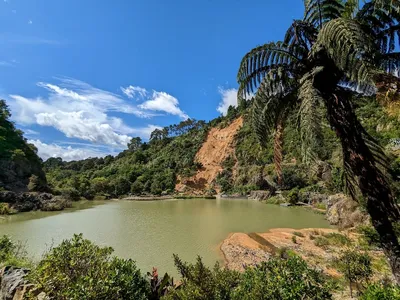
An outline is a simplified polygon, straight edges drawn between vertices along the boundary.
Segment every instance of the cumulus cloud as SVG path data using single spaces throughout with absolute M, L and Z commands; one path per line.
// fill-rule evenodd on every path
M 165 92 L 155 91 L 150 92 L 143 88 L 131 85 L 125 88 L 121 87 L 122 92 L 130 99 L 135 99 L 138 101 L 144 101 L 138 106 L 141 110 L 148 111 L 163 112 L 169 114 L 178 116 L 183 119 L 188 119 L 189 117 L 185 112 L 180 109 L 178 99 L 171 95 Z
M 47 144 L 38 140 L 28 140 L 28 142 L 34 144 L 38 150 L 38 154 L 44 161 L 51 157 L 61 157 L 64 161 L 78 160 L 85 159 L 91 157 L 103 157 L 109 154 L 107 151 L 103 151 L 100 149 L 92 147 L 73 147 L 69 145 L 67 146 L 63 146 L 55 144 Z
M 154 115 L 152 113 L 139 108 L 128 103 L 118 95 L 93 87 L 86 83 L 74 79 L 62 78 L 59 84 L 55 84 L 40 82 L 37 85 L 47 90 L 50 93 L 45 98 L 28 98 L 18 95 L 10 95 L 11 100 L 9 104 L 13 114 L 13 119 L 19 124 L 27 126 L 27 125 L 38 124 L 42 126 L 51 126 L 63 133 L 70 138 L 76 138 L 99 144 L 105 144 L 121 148 L 125 147 L 130 139 L 132 134 L 138 135 L 144 138 L 148 138 L 152 130 L 159 127 L 152 125 L 148 125 L 143 127 L 135 128 L 126 125 L 122 119 L 108 115 L 111 112 L 121 112 L 134 115 L 141 118 L 148 118 Z
M 231 88 L 233 89 L 224 89 L 220 86 L 218 90 L 222 98 L 217 108 L 217 111 L 224 115 L 227 113 L 229 106 L 233 105 L 231 106 L 237 107 L 237 89 Z
M 139 107 L 145 110 L 158 111 L 164 112 L 181 117 L 183 119 L 187 119 L 190 117 L 180 109 L 178 100 L 174 97 L 164 92 L 153 91 L 152 98 L 139 105 Z

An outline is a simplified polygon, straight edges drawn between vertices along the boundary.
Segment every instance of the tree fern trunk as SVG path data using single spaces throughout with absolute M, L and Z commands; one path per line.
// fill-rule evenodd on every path
M 280 118 L 278 121 L 274 137 L 274 161 L 275 171 L 277 175 L 277 180 L 278 186 L 281 186 L 283 182 L 282 167 L 282 165 L 281 167 L 283 155 L 282 156 L 283 142 L 283 132 L 284 128 L 282 119 Z
M 342 145 L 344 165 L 353 175 L 356 183 L 366 201 L 366 208 L 371 218 L 372 223 L 379 235 L 382 248 L 389 261 L 390 266 L 398 284 L 400 284 L 400 246 L 396 235 L 394 231 L 392 221 L 399 221 L 399 210 L 393 199 L 391 191 L 387 181 L 383 173 L 377 166 L 377 162 L 376 157 L 366 142 L 364 130 L 359 122 L 349 99 L 346 96 L 339 99 L 337 97 L 329 99 L 326 103 L 329 122 L 334 129 Z

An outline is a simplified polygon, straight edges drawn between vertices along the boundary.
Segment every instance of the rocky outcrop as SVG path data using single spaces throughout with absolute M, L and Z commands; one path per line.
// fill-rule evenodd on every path
M 263 190 L 251 191 L 249 197 L 248 195 L 248 199 L 263 201 L 268 199 L 275 194 L 275 190 L 272 186 L 269 190 Z
M 71 206 L 71 202 L 70 201 L 58 196 L 54 196 L 48 193 L 19 193 L 8 191 L 0 192 L 0 203 L 8 203 L 11 208 L 19 212 L 24 212 L 33 210 L 54 211 L 58 211 Z
M 19 299 L 14 297 L 18 289 L 23 286 L 27 284 L 27 280 L 25 278 L 29 271 L 28 269 L 13 267 L 7 267 L 3 268 L 0 272 L 0 300 L 8 300 Z
M 360 224 L 368 223 L 369 219 L 368 215 L 361 211 L 358 203 L 343 194 L 337 194 L 329 196 L 327 203 L 327 210 L 326 217 L 329 222 L 333 225 L 337 225 L 340 229 L 344 229 L 354 227 Z

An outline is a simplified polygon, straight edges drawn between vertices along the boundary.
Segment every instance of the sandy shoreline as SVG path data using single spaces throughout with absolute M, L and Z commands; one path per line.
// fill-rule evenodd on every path
M 315 246 L 312 236 L 326 234 L 339 231 L 337 229 L 321 228 L 293 229 L 291 228 L 275 228 L 263 233 L 251 233 L 247 234 L 238 232 L 230 234 L 220 245 L 220 250 L 224 258 L 226 267 L 234 270 L 243 271 L 247 266 L 256 265 L 274 256 L 279 249 L 286 248 L 294 251 L 307 260 L 311 257 L 316 257 L 327 258 L 328 254 L 325 250 L 319 247 Z M 303 235 L 303 237 L 296 236 L 296 244 L 293 240 L 293 233 Z M 327 273 L 333 273 L 330 269 Z

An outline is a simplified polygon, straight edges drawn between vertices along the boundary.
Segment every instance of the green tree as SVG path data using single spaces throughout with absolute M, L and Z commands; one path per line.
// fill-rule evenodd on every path
M 129 150 L 131 151 L 135 151 L 139 149 L 140 149 L 140 148 L 142 144 L 142 139 L 139 137 L 134 137 L 136 138 L 132 138 L 130 142 L 127 145 Z
M 239 97 L 256 92 L 253 106 L 254 118 L 260 119 L 256 128 L 257 134 L 264 138 L 273 129 L 283 110 L 298 106 L 300 119 L 299 124 L 303 161 L 309 164 L 315 161 L 316 151 L 320 146 L 317 137 L 321 135 L 321 119 L 318 111 L 323 107 L 326 111 L 327 119 L 340 141 L 342 149 L 345 178 L 348 191 L 355 199 L 359 189 L 366 202 L 366 208 L 379 235 L 382 247 L 389 260 L 395 278 L 400 284 L 400 247 L 391 222 L 400 218 L 399 210 L 394 201 L 388 180 L 383 170 L 388 169 L 387 159 L 382 149 L 363 127 L 357 118 L 353 106 L 359 96 L 374 93 L 376 85 L 380 82 L 399 81 L 393 74 L 398 70 L 400 53 L 396 51 L 394 36 L 398 29 L 400 17 L 396 7 L 392 1 L 368 1 L 359 9 L 355 6 L 345 6 L 348 1 L 334 0 L 306 0 L 305 5 L 305 14 L 303 20 L 295 20 L 287 31 L 283 41 L 270 43 L 255 48 L 245 55 L 238 71 Z

